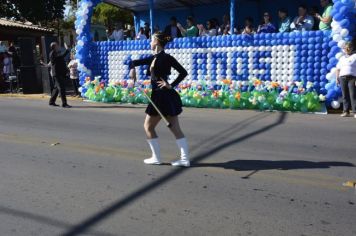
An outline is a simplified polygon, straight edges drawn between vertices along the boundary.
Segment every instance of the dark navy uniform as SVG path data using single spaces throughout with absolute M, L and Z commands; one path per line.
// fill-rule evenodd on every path
M 168 54 L 163 51 L 153 56 L 148 57 L 143 59 L 131 61 L 129 68 L 132 69 L 137 66 L 146 65 L 150 65 L 147 71 L 147 75 L 151 77 L 152 92 L 151 99 L 157 106 L 164 116 L 176 116 L 182 113 L 182 102 L 179 95 L 174 88 L 187 76 L 187 72 L 182 66 L 175 58 Z M 171 85 L 173 89 L 164 88 L 160 89 L 157 83 L 161 79 L 168 82 L 168 78 L 171 73 L 171 69 L 172 67 L 179 72 L 179 75 L 174 81 Z M 146 110 L 146 114 L 153 116 L 159 115 L 150 102 Z M 151 65 L 154 60 L 153 70 L 151 70 Z

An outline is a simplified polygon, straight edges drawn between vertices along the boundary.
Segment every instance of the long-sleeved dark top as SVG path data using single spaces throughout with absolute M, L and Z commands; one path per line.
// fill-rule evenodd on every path
M 143 59 L 131 61 L 129 68 L 132 69 L 137 66 L 145 65 L 149 65 L 149 67 L 147 71 L 147 75 L 151 75 L 150 66 L 156 56 L 156 59 L 154 67 L 153 66 L 155 78 L 151 78 L 152 89 L 154 90 L 158 88 L 157 82 L 160 78 L 168 82 L 168 77 L 171 73 L 171 69 L 172 67 L 179 72 L 179 76 L 175 79 L 171 85 L 172 87 L 173 88 L 179 84 L 187 75 L 188 73 L 187 72 L 181 64 L 172 56 L 168 54 L 167 54 L 163 51 L 162 51 L 156 55 L 148 57 Z
M 50 53 L 50 58 L 52 75 L 55 76 L 65 76 L 67 73 L 67 67 L 64 59 L 69 52 L 69 50 L 67 50 L 62 54 L 61 54 L 54 50 L 53 49 Z

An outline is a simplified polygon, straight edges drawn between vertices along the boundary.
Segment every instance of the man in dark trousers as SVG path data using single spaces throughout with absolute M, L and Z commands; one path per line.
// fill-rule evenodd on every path
M 50 46 L 51 47 L 50 58 L 52 74 L 55 84 L 49 103 L 50 106 L 59 106 L 55 103 L 59 93 L 60 93 L 62 102 L 62 107 L 64 108 L 68 108 L 72 107 L 67 104 L 67 103 L 65 87 L 65 80 L 67 73 L 67 67 L 65 61 L 65 57 L 68 55 L 69 51 L 67 45 L 65 44 L 66 51 L 64 53 L 60 53 L 58 45 L 56 42 L 52 42 Z
M 182 35 L 180 31 L 177 26 L 177 21 L 176 17 L 171 17 L 170 24 L 171 25 L 166 26 L 164 33 L 169 36 L 171 36 L 174 40 L 174 38 L 178 38 L 182 37 Z

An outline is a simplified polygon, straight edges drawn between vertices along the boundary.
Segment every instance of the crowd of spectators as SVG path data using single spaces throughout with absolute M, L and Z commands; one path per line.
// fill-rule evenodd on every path
M 321 16 L 319 13 L 319 8 L 315 6 L 309 8 L 303 4 L 299 5 L 296 17 L 291 17 L 287 9 L 282 8 L 278 10 L 278 25 L 275 25 L 271 15 L 269 12 L 264 12 L 260 25 L 255 25 L 255 20 L 251 17 L 247 17 L 244 22 L 244 25 L 238 29 L 234 27 L 233 34 L 250 34 L 285 32 L 318 30 L 330 30 L 331 28 L 332 16 L 331 18 L 332 2 L 329 0 L 320 0 L 322 9 Z M 164 32 L 173 38 L 188 37 L 206 37 L 222 35 L 229 35 L 233 33 L 230 26 L 230 16 L 227 14 L 222 17 L 222 24 L 219 24 L 218 19 L 214 18 L 208 20 L 205 25 L 201 24 L 197 24 L 192 16 L 187 17 L 185 27 L 177 21 L 176 17 L 171 17 L 170 24 L 165 27 Z M 141 27 L 135 38 L 137 40 L 146 39 L 150 39 L 150 27 L 148 23 L 145 23 L 144 27 Z M 154 31 L 159 31 L 158 25 L 156 26 Z

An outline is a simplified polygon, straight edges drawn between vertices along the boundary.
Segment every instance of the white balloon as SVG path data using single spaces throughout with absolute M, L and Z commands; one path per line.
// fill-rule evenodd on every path
M 340 104 L 339 101 L 332 101 L 331 104 L 332 108 L 335 109 L 339 109 L 340 108 Z
M 330 81 L 334 78 L 334 75 L 332 73 L 328 73 L 326 76 L 326 79 Z
M 333 40 L 336 42 L 338 42 L 342 40 L 342 38 L 340 34 L 334 34 L 333 36 Z
M 347 29 L 342 29 L 340 33 L 341 36 L 344 37 L 348 36 L 349 34 L 349 30 Z
M 339 48 L 343 48 L 344 47 L 346 42 L 344 40 L 340 40 L 338 43 L 338 46 Z

